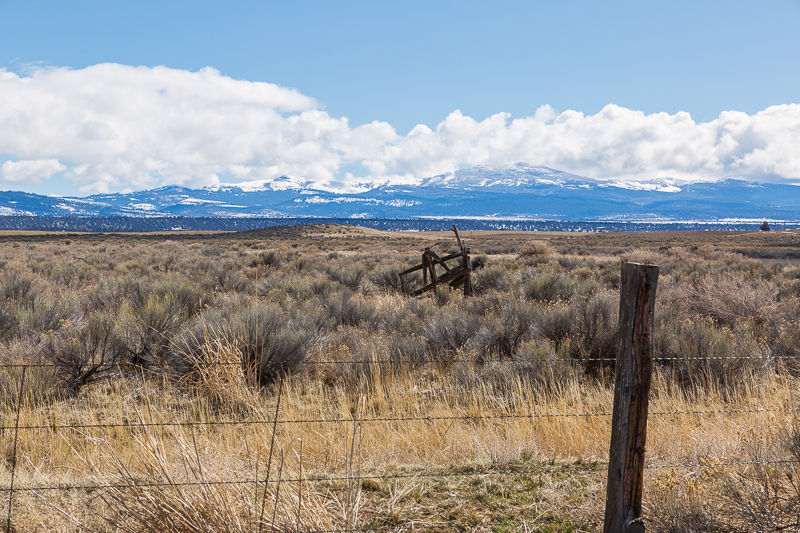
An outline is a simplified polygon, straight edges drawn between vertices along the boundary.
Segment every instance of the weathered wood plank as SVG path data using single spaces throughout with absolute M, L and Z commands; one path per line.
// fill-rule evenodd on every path
M 648 409 L 652 367 L 652 340 L 653 314 L 659 270 L 658 266 L 633 263 L 623 263 L 620 290 L 619 331 L 615 376 L 615 390 L 604 526 L 604 533 L 644 533 L 644 526 L 641 520 L 644 465 Z
M 418 270 L 420 270 L 425 266 L 421 264 L 420 264 L 405 270 L 399 273 L 398 276 L 403 276 L 414 272 Z
M 452 229 L 452 230 L 455 234 L 459 247 L 460 248 L 463 253 L 464 251 L 464 247 L 460 238 L 460 236 L 457 229 L 456 224 L 453 224 Z
M 431 251 L 430 256 L 448 272 L 451 272 L 451 270 L 445 263 L 435 252 Z
M 445 256 L 441 258 L 443 262 L 444 261 L 447 261 L 464 256 L 467 253 L 465 252 L 459 251 L 461 252 L 455 252 Z
M 438 277 L 435 268 L 435 263 L 432 258 L 433 252 L 427 249 L 426 254 L 426 258 L 430 274 L 431 280 L 434 284 L 438 281 Z
M 422 257 L 423 273 L 423 284 L 424 286 L 428 285 L 428 270 L 429 272 L 428 256 L 429 248 L 426 248 L 424 252 Z
M 459 245 L 460 251 L 441 257 L 430 249 L 430 247 L 426 247 L 422 255 L 422 263 L 404 270 L 398 274 L 400 278 L 421 269 L 423 274 L 423 287 L 412 292 L 412 296 L 417 296 L 434 289 L 438 286 L 447 283 L 454 288 L 463 287 L 464 295 L 468 296 L 472 295 L 471 269 L 469 258 L 469 249 L 465 249 L 455 224 L 452 226 Z M 457 266 L 448 266 L 446 261 L 461 258 L 461 264 Z M 436 264 L 441 266 L 445 272 L 441 277 L 436 273 Z
M 455 279 L 461 275 L 465 274 L 463 267 L 459 266 L 450 273 L 444 275 L 438 278 L 438 280 L 427 285 L 422 288 L 417 290 L 412 293 L 413 296 L 418 296 L 424 293 L 434 289 L 440 285 L 446 284 Z

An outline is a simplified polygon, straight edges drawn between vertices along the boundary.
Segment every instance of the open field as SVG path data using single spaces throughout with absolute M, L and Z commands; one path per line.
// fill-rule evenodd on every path
M 645 480 L 645 519 L 651 531 L 798 531 L 800 437 L 796 417 L 800 345 L 800 232 L 560 233 L 466 232 L 461 236 L 477 261 L 472 299 L 446 290 L 413 300 L 396 273 L 418 262 L 424 246 L 441 253 L 456 250 L 455 238 L 445 233 L 389 233 L 345 226 L 323 225 L 208 234 L 0 234 L 0 484 L 7 499 L 13 475 L 12 531 L 304 531 L 424 529 L 430 531 L 600 531 L 604 504 L 621 261 L 637 261 L 661 265 L 655 317 L 655 373 L 651 399 Z

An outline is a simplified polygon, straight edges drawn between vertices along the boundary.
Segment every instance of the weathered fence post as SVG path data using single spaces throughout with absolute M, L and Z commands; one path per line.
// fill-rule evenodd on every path
M 604 526 L 604 533 L 644 533 L 645 529 L 641 519 L 642 509 L 643 473 L 649 396 L 652 366 L 652 336 L 654 304 L 659 270 L 658 266 L 624 262 L 622 266 L 620 289 L 619 332 L 615 375 L 615 389 Z

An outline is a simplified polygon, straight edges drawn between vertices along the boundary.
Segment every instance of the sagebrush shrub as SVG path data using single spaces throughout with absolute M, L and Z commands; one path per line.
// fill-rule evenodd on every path
M 318 332 L 312 327 L 313 322 L 303 321 L 302 317 L 291 319 L 277 305 L 256 303 L 222 312 L 214 310 L 205 313 L 178 337 L 173 348 L 175 353 L 195 366 L 206 359 L 202 348 L 215 345 L 216 341 L 223 341 L 222 345 L 229 346 L 241 352 L 243 364 L 242 370 L 261 386 L 270 384 L 280 376 L 298 369 L 306 358 L 309 351 L 318 338 Z
M 478 318 L 460 309 L 448 308 L 446 310 L 426 318 L 422 325 L 420 333 L 427 340 L 429 352 L 435 357 L 445 356 L 452 357 L 461 349 L 467 346 L 479 334 L 481 325 Z
M 523 293 L 528 299 L 546 302 L 551 302 L 570 299 L 572 292 L 573 284 L 567 274 L 556 272 L 546 272 L 531 277 L 524 282 L 523 289 Z
M 124 365 L 127 352 L 116 330 L 115 317 L 106 312 L 101 311 L 90 316 L 83 325 L 70 324 L 47 337 L 42 348 L 42 354 L 46 359 L 54 364 L 68 394 L 75 395 L 85 386 L 92 382 L 109 377 Z
M 170 345 L 171 341 L 187 318 L 182 305 L 171 297 L 152 294 L 147 300 L 143 306 L 137 309 L 128 304 L 123 306 L 122 337 L 124 345 L 129 355 L 129 363 L 135 366 L 155 370 L 169 367 Z
M 328 268 L 327 273 L 332 280 L 340 283 L 352 291 L 358 291 L 366 277 L 368 272 L 366 268 L 359 264 L 351 264 L 347 266 L 339 266 Z
M 502 358 L 511 358 L 515 356 L 521 344 L 530 338 L 533 326 L 537 318 L 537 313 L 529 302 L 516 299 L 508 299 L 501 303 L 499 308 L 484 320 L 482 351 L 489 356 L 493 355 Z

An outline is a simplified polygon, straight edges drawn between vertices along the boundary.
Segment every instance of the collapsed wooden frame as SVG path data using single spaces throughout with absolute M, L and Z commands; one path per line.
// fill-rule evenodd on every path
M 440 257 L 427 246 L 422 255 L 422 263 L 399 273 L 400 278 L 419 270 L 423 271 L 423 287 L 412 292 L 415 297 L 435 289 L 440 286 L 447 285 L 454 289 L 462 288 L 464 296 L 471 296 L 473 292 L 471 279 L 470 250 L 464 247 L 455 223 L 452 228 L 461 251 Z M 460 259 L 460 264 L 448 265 L 447 261 L 455 261 Z M 436 268 L 437 264 L 444 272 L 437 273 Z

